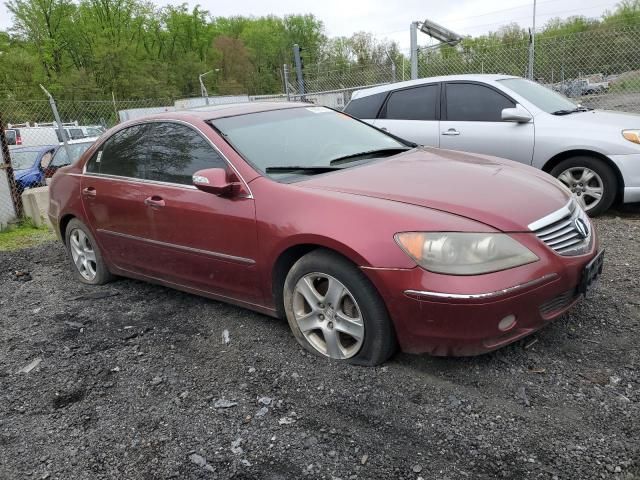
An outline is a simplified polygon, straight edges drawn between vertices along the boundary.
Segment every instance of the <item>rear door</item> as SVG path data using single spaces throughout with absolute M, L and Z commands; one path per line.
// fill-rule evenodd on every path
M 439 120 L 440 98 L 440 83 L 432 83 L 396 90 L 390 93 L 379 114 L 379 118 L 374 124 L 378 127 L 388 131 L 397 136 L 421 145 L 439 147 Z
M 128 271 L 147 274 L 155 259 L 154 254 L 148 247 L 151 235 L 149 210 L 144 201 L 143 190 L 146 166 L 149 154 L 148 133 L 149 127 L 146 123 L 126 128 L 115 133 L 93 156 L 87 163 L 81 184 L 82 203 L 91 228 L 103 251 L 115 266 Z
M 502 109 L 515 107 L 516 103 L 504 93 L 485 84 L 470 82 L 447 82 L 445 86 L 442 117 L 440 123 L 440 148 L 485 154 L 509 159 L 528 164 L 532 163 L 534 144 L 534 122 L 520 123 L 502 121 L 501 116 Z
M 192 184 L 192 175 L 198 170 L 210 168 L 224 168 L 231 177 L 234 173 L 227 162 L 209 140 L 190 126 L 175 122 L 157 122 L 152 124 L 151 135 L 152 148 L 147 169 L 148 183 L 145 187 L 144 200 L 150 221 L 153 244 L 149 247 L 156 252 L 157 258 L 153 265 L 156 275 L 171 282 L 239 300 L 259 303 L 263 301 L 256 270 L 257 238 L 254 201 L 248 189 L 232 198 L 222 197 L 196 189 Z

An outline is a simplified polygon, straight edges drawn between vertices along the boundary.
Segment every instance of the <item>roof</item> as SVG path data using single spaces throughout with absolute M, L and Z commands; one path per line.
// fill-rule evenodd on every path
M 50 145 L 46 145 L 26 146 L 12 146 L 12 148 L 10 148 L 10 153 L 13 152 L 20 152 L 39 151 L 56 148 L 54 147 L 56 147 L 55 143 Z
M 480 81 L 495 81 L 510 78 L 521 78 L 510 75 L 498 74 L 462 74 L 460 75 L 453 75 L 434 77 L 429 77 L 383 85 L 366 89 L 357 90 L 352 94 L 352 99 L 354 99 L 389 91 L 399 88 L 406 87 L 428 83 L 457 80 Z
M 144 118 L 164 119 L 163 118 L 171 119 L 182 118 L 186 119 L 195 117 L 205 121 L 220 118 L 239 115 L 284 109 L 314 106 L 312 104 L 300 102 L 259 102 L 252 102 L 234 103 L 201 107 L 186 110 L 163 113 L 149 116 Z

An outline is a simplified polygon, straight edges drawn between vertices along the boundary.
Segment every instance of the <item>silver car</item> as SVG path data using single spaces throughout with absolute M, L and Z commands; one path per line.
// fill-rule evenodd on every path
M 562 181 L 573 193 L 576 199 L 591 216 L 607 210 L 614 202 L 640 202 L 640 115 L 626 113 L 594 110 L 578 105 L 560 94 L 529 80 L 508 75 L 460 75 L 428 78 L 391 84 L 354 92 L 345 112 L 410 141 L 427 146 L 485 154 L 514 160 L 542 169 Z

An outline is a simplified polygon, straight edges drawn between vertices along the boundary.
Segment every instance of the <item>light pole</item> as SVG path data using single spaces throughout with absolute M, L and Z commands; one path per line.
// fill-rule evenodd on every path
M 411 73 L 411 79 L 418 79 L 418 53 L 417 34 L 418 30 L 441 42 L 428 48 L 437 48 L 445 44 L 452 46 L 456 45 L 462 41 L 463 37 L 448 29 L 432 21 L 426 19 L 422 22 L 413 21 L 410 25 Z
M 208 93 L 204 84 L 203 79 L 204 76 L 214 72 L 217 72 L 221 69 L 214 69 L 199 75 L 199 80 L 201 91 L 201 96 L 205 97 L 206 103 L 206 105 L 209 105 L 209 100 Z

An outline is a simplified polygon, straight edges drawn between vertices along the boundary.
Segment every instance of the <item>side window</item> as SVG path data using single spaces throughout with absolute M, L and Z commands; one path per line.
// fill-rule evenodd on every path
M 454 83 L 446 84 L 446 94 L 447 120 L 452 121 L 474 121 L 497 122 L 501 121 L 501 113 L 503 109 L 516 107 L 514 103 L 503 95 L 488 87 L 476 84 Z
M 83 131 L 80 129 L 69 129 L 69 133 L 72 140 L 79 139 L 81 139 L 85 137 Z
M 16 145 L 17 143 L 17 138 L 16 131 L 14 130 L 5 130 L 5 132 L 7 140 L 8 145 Z
M 54 155 L 53 160 L 50 165 L 58 167 L 70 164 L 68 157 L 67 152 L 64 146 L 60 146 Z
M 436 108 L 439 101 L 439 85 L 426 85 L 418 87 L 400 90 L 393 92 L 390 96 L 386 104 L 384 113 L 381 118 L 391 119 L 414 120 L 437 120 L 437 112 Z
M 147 179 L 188 185 L 192 185 L 192 176 L 196 171 L 209 168 L 226 168 L 227 164 L 212 146 L 199 134 L 194 130 L 184 125 L 167 122 L 151 124 L 151 152 L 147 169 Z
M 41 157 L 40 164 L 41 169 L 46 169 L 51 165 L 51 161 L 53 156 L 53 152 L 52 151 L 48 151 Z
M 145 174 L 149 153 L 149 145 L 150 139 L 149 132 L 150 124 L 143 124 L 129 127 L 119 131 L 109 138 L 102 147 L 89 161 L 86 168 L 87 172 L 114 175 L 133 178 L 147 178 Z
M 353 116 L 360 119 L 375 119 L 386 96 L 387 92 L 380 93 L 363 97 L 354 99 L 349 102 L 344 111 Z

